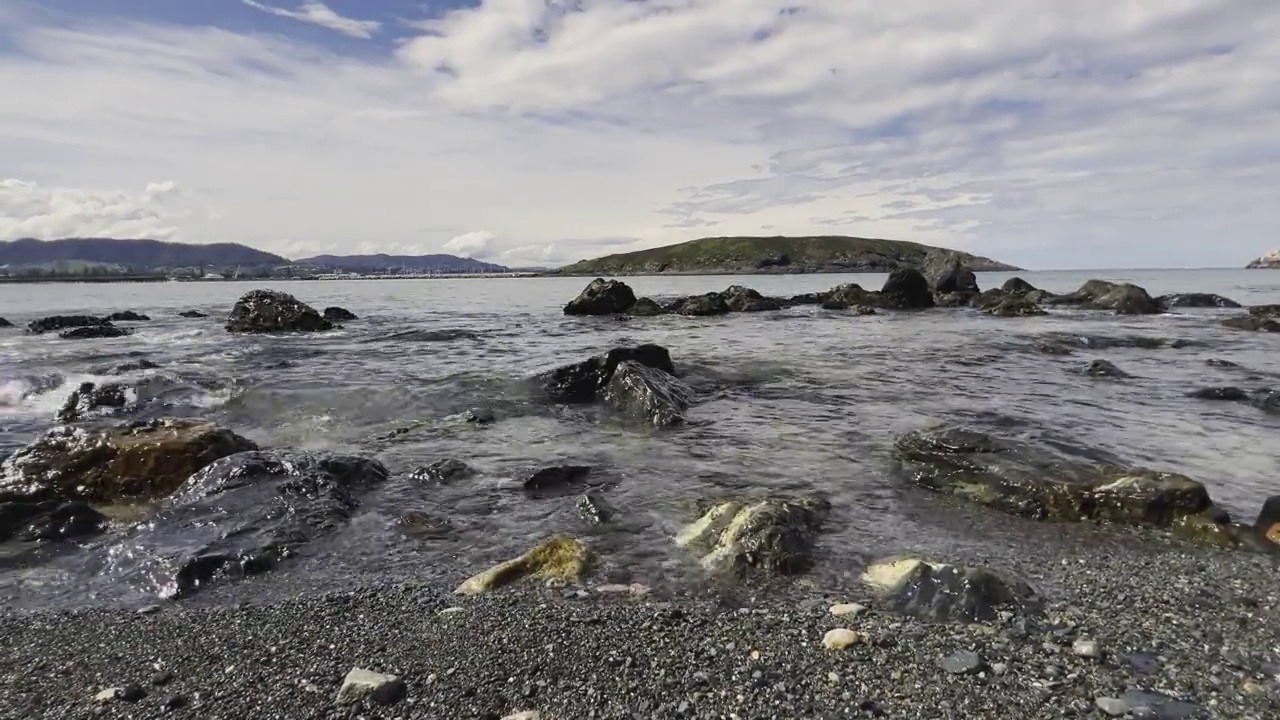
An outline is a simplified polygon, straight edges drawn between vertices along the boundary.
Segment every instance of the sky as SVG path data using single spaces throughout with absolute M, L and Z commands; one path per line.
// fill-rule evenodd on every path
M 0 0 L 0 239 L 104 236 L 243 243 L 285 255 L 450 252 L 515 266 L 551 265 L 715 235 L 852 235 L 910 240 L 975 252 L 1029 268 L 1238 267 L 1280 244 L 1280 3 L 1275 0 L 525 0 L 325 0 Z

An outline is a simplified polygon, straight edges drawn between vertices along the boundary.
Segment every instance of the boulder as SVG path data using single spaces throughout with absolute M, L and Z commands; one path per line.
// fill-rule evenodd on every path
M 660 346 L 647 344 L 632 348 L 616 348 L 603 355 L 599 355 L 582 362 L 562 367 L 543 375 L 541 379 L 544 389 L 553 399 L 563 402 L 578 403 L 594 401 L 609 383 L 619 364 L 628 361 L 655 368 L 674 375 L 675 370 L 667 350 Z
M 602 395 L 604 401 L 623 413 L 639 418 L 655 426 L 664 427 L 682 423 L 690 402 L 691 390 L 682 382 L 666 371 L 630 361 L 624 361 L 618 365 L 604 389 Z
M 1130 283 L 1114 283 L 1097 279 L 1087 281 L 1077 292 L 1066 295 L 1045 297 L 1041 303 L 1078 305 L 1087 309 L 1112 309 L 1118 314 L 1156 314 L 1163 311 L 1163 307 L 1142 288 Z
M 60 332 L 59 337 L 63 339 L 98 339 L 117 338 L 132 335 L 133 331 L 117 327 L 110 324 L 78 327 Z
M 919 271 L 913 268 L 899 268 L 891 273 L 879 295 L 879 306 L 897 309 L 925 309 L 934 307 L 933 293 L 928 281 Z
M 220 458 L 257 447 L 252 442 L 229 431 L 204 422 L 174 421 L 152 423 L 137 427 L 122 427 L 93 431 L 81 428 L 62 427 L 54 428 L 32 443 L 20 449 L 0 464 L 0 500 L 35 500 L 54 499 L 99 502 L 160 498 L 170 494 L 193 473 Z
M 537 494 L 556 492 L 581 485 L 591 473 L 592 468 L 588 466 L 564 465 L 543 467 L 526 473 L 520 482 L 521 486 L 525 491 Z
M 1251 395 L 1239 387 L 1227 387 L 1211 387 L 1198 389 L 1187 394 L 1189 398 L 1220 401 L 1229 401 L 1236 402 L 1249 400 Z
M 1280 332 L 1280 319 L 1275 319 L 1270 316 L 1251 314 L 1234 316 L 1221 320 L 1221 325 L 1230 329 L 1258 332 Z
M 105 318 L 111 322 L 126 322 L 131 321 L 135 322 L 150 321 L 151 319 L 149 316 L 129 310 L 112 313 Z
M 1113 363 L 1104 359 L 1095 359 L 1089 363 L 1084 373 L 1091 377 L 1108 378 L 1126 378 L 1130 376 Z
M 178 315 L 184 318 L 204 318 L 211 317 L 207 314 L 199 311 L 192 310 L 179 312 Z
M 980 312 L 997 317 L 1025 317 L 1045 315 L 1045 311 L 1025 294 L 1020 295 L 1014 294 L 1007 294 L 995 301 L 979 299 L 978 308 Z
M 77 422 L 101 409 L 116 410 L 126 407 L 129 403 L 124 387 L 116 382 L 99 386 L 91 382 L 85 382 L 72 392 L 56 415 L 57 422 L 65 424 Z
M 1230 299 L 1217 294 L 1201 293 L 1184 293 L 1164 295 L 1156 298 L 1156 302 L 1162 307 L 1167 309 L 1178 308 L 1241 308 L 1242 305 Z
M 923 273 L 933 291 L 942 294 L 958 293 L 972 296 L 980 293 L 974 272 L 958 258 L 949 254 L 933 253 L 925 261 Z
M 576 504 L 579 515 L 583 521 L 589 525 L 601 525 L 609 522 L 615 514 L 614 508 L 598 493 L 589 491 L 580 496 Z
M 54 316 L 43 318 L 30 322 L 27 327 L 28 333 L 39 334 L 60 331 L 73 328 L 101 326 L 111 324 L 106 319 L 92 316 L 77 315 L 75 316 Z
M 894 611 L 932 621 L 990 622 L 997 619 L 1001 612 L 1030 615 L 1041 612 L 1042 598 L 1025 582 L 1004 576 L 986 567 L 968 567 L 927 561 L 918 557 L 898 556 L 873 562 L 862 575 L 862 581 L 880 594 Z
M 666 314 L 666 310 L 655 301 L 647 297 L 643 297 L 636 300 L 636 302 L 626 310 L 626 314 L 639 317 L 646 317 Z
M 865 305 L 874 305 L 878 302 L 873 293 L 868 292 L 859 285 L 850 283 L 837 286 L 826 292 L 815 295 L 816 300 L 824 309 L 833 310 L 840 310 Z M 795 303 L 796 298 L 791 299 Z
M 418 468 L 410 473 L 410 478 L 416 481 L 433 484 L 447 484 L 472 477 L 476 474 L 476 471 L 464 462 L 456 459 L 446 458 Z
M 636 296 L 629 286 L 619 281 L 597 278 L 586 287 L 578 297 L 568 303 L 563 309 L 564 315 L 606 315 L 623 313 L 636 303 Z
M 570 583 L 579 581 L 589 566 L 590 556 L 588 549 L 583 543 L 569 535 L 557 534 L 545 540 L 527 552 L 513 559 L 499 564 L 466 580 L 454 592 L 458 594 L 471 595 L 489 592 L 523 579 L 535 578 L 553 582 Z
M 336 306 L 325 307 L 322 313 L 322 317 L 326 320 L 333 322 L 353 321 L 359 319 L 356 315 L 350 311 L 344 308 Z
M 768 497 L 759 498 L 725 499 L 708 504 L 698 519 L 680 531 L 675 541 L 679 547 L 695 549 L 703 553 L 699 561 L 704 568 L 712 572 L 741 575 L 754 570 L 772 574 L 791 574 L 804 571 L 810 566 L 817 535 L 830 509 L 828 501 L 815 497 Z
M 268 290 L 254 290 L 244 295 L 237 301 L 228 319 L 226 327 L 227 332 L 250 333 L 311 332 L 330 330 L 334 327 L 332 323 L 321 316 L 315 309 L 286 293 Z
M 732 311 L 721 293 L 708 293 L 703 295 L 689 297 L 676 302 L 669 310 L 680 315 L 693 316 L 710 316 L 726 314 Z
M 357 456 L 299 452 L 251 451 L 225 456 L 189 477 L 147 522 L 138 525 L 111 549 L 112 571 L 130 581 L 151 587 L 162 597 L 186 597 L 225 579 L 236 579 L 269 571 L 308 543 L 346 524 L 359 507 L 362 494 L 386 480 L 388 473 L 379 462 Z
M 752 312 L 780 310 L 784 306 L 778 300 L 765 297 L 755 290 L 742 286 L 734 285 L 725 290 L 721 294 L 730 310 L 734 312 Z
M 1250 404 L 1255 407 L 1269 414 L 1280 414 L 1280 393 L 1270 389 L 1263 389 L 1254 393 L 1250 399 Z
M 359 703 L 367 700 L 378 705 L 391 705 L 399 701 L 406 694 L 406 686 L 403 680 L 393 675 L 382 674 L 359 668 L 353 668 L 344 678 L 336 697 L 336 704 L 343 705 Z
M 1037 288 L 1020 277 L 1013 277 L 1008 280 L 1002 285 L 1001 289 L 1004 293 L 1014 295 L 1026 294 L 1037 291 Z

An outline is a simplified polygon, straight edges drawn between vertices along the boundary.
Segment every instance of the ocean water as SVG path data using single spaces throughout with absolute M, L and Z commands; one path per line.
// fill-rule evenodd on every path
M 586 278 L 231 283 L 0 285 L 0 313 L 20 327 L 0 331 L 0 451 L 11 452 L 53 425 L 56 410 L 79 382 L 101 380 L 102 368 L 145 357 L 161 367 L 125 376 L 143 416 L 207 417 L 268 447 L 358 453 L 380 460 L 395 474 L 346 525 L 270 574 L 218 590 L 222 600 L 399 580 L 457 581 L 484 565 L 519 553 L 538 538 L 562 529 L 591 537 L 601 550 L 609 576 L 698 586 L 698 568 L 670 540 L 700 499 L 731 493 L 822 493 L 834 508 L 819 548 L 818 581 L 852 574 L 865 559 L 905 549 L 940 552 L 968 546 L 990 556 L 1017 551 L 1005 541 L 956 533 L 930 520 L 937 500 L 908 486 L 894 472 L 890 446 L 898 434 L 932 424 L 948 423 L 1084 446 L 1137 466 L 1184 473 L 1205 483 L 1216 500 L 1243 519 L 1251 518 L 1265 497 L 1280 491 L 1279 419 L 1246 404 L 1193 401 L 1185 393 L 1203 386 L 1280 387 L 1280 337 L 1221 329 L 1216 320 L 1237 310 L 1187 310 L 1139 318 L 1053 307 L 1045 318 L 996 319 L 963 308 L 859 317 L 812 307 L 711 318 L 571 318 L 559 310 L 586 285 Z M 698 396 L 684 427 L 662 430 L 643 427 L 595 407 L 558 407 L 541 399 L 529 377 L 618 345 L 663 344 Z M 58 548 L 0 545 L 0 597 L 14 606 L 140 602 L 156 589 L 120 581 L 109 572 L 113 534 Z M 1066 293 L 1091 278 L 1136 282 L 1153 293 L 1215 292 L 1247 304 L 1280 303 L 1280 271 L 1206 270 L 1018 273 L 1038 287 Z M 225 333 L 221 323 L 239 295 L 258 286 L 285 290 L 316 307 L 342 305 L 361 317 L 340 331 L 304 336 L 250 337 Z M 593 465 L 619 522 L 587 529 L 577 518 L 573 498 L 534 500 L 513 489 L 515 476 L 529 467 L 565 463 Z M 850 282 L 877 289 L 885 275 L 627 277 L 639 296 L 670 297 L 748 285 L 766 294 L 788 296 Z M 152 316 L 128 338 L 78 341 L 24 334 L 20 325 L 51 314 L 103 314 L 128 308 Z M 413 468 L 448 456 L 465 460 L 481 475 L 449 487 L 426 488 L 404 477 Z M 444 539 L 405 535 L 395 518 L 409 508 L 449 517 L 457 531 Z M 1134 376 L 1122 381 L 1092 379 L 1081 371 L 1094 358 L 1107 358 Z M 1036 352 L 1035 341 L 1070 337 L 1080 348 L 1067 357 Z M 473 407 L 492 407 L 499 421 L 482 428 L 464 423 L 460 414 Z M 1133 338 L 1179 340 L 1175 347 L 1139 348 Z M 1012 274 L 983 273 L 978 283 L 996 287 Z M 212 314 L 207 320 L 177 317 L 191 308 Z M 1209 358 L 1229 359 L 1240 367 L 1210 367 Z

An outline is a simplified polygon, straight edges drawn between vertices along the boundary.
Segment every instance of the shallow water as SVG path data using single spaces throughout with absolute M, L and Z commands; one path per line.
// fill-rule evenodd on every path
M 1274 451 L 1280 420 L 1245 404 L 1197 402 L 1184 393 L 1207 385 L 1280 386 L 1276 336 L 1221 329 L 1213 320 L 1236 311 L 1190 310 L 1143 318 L 1062 309 L 1042 318 L 995 319 L 964 309 L 858 317 L 809 307 L 717 318 L 568 318 L 559 309 L 588 282 L 582 278 L 445 280 L 0 286 L 0 313 L 19 326 L 40 316 L 133 309 L 153 317 L 128 338 L 78 341 L 0 330 L 0 450 L 11 451 L 49 427 L 67 393 L 105 367 L 144 357 L 162 366 L 128 376 L 151 379 L 138 390 L 143 415 L 208 417 L 266 446 L 350 452 L 377 458 L 397 476 L 365 500 L 348 526 L 309 547 L 278 572 L 219 590 L 217 597 L 239 599 L 397 579 L 457 581 L 485 563 L 518 553 L 538 537 L 563 529 L 592 538 L 603 553 L 606 576 L 696 586 L 695 566 L 669 540 L 699 499 L 729 492 L 826 494 L 835 508 L 821 542 L 816 578 L 841 576 L 866 558 L 908 548 L 939 553 L 970 545 L 995 558 L 1017 546 L 950 530 L 928 518 L 936 504 L 895 476 L 889 450 L 895 435 L 933 422 L 953 422 L 1089 447 L 1135 465 L 1184 473 L 1204 482 L 1218 501 L 1246 520 L 1280 485 L 1280 454 Z M 647 342 L 664 345 L 698 396 L 685 427 L 664 430 L 641 427 L 594 407 L 555 407 L 538 398 L 529 376 L 617 346 Z M 60 549 L 0 546 L 0 596 L 13 605 L 138 602 L 156 589 L 120 583 L 109 573 L 108 538 Z M 1136 282 L 1152 292 L 1217 292 L 1246 304 L 1280 303 L 1280 273 L 1227 270 L 1019 273 L 1037 286 L 1065 293 L 1092 277 Z M 340 304 L 362 317 L 339 331 L 309 336 L 251 337 L 226 334 L 221 321 L 240 294 L 259 286 L 286 290 L 318 308 Z M 513 487 L 521 469 L 552 463 L 590 464 L 620 522 L 600 529 L 583 528 L 572 497 L 531 500 Z M 850 282 L 877 289 L 885 275 L 627 278 L 639 295 L 676 296 L 745 284 L 768 294 L 788 296 Z M 426 488 L 404 477 L 413 467 L 454 456 L 481 470 L 481 477 L 446 487 Z M 446 539 L 406 536 L 394 519 L 408 508 L 449 516 L 458 530 Z M 1034 340 L 1052 336 L 1120 341 L 1117 347 L 1083 347 L 1070 356 L 1045 355 L 1030 348 Z M 1121 382 L 1088 378 L 1080 371 L 1094 357 L 1109 359 L 1134 376 Z M 459 415 L 476 405 L 494 408 L 499 422 L 478 428 Z M 1189 341 L 1178 348 L 1133 348 L 1134 337 Z M 1011 274 L 979 274 L 982 287 L 998 286 Z M 208 311 L 210 319 L 180 319 L 179 310 Z M 1208 358 L 1231 359 L 1239 368 L 1208 367 Z

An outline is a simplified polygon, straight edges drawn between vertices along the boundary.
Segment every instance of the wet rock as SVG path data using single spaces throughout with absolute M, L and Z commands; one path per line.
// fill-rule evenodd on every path
M 439 538 L 446 537 L 454 531 L 453 523 L 446 517 L 419 510 L 409 510 L 401 514 L 397 519 L 397 524 L 406 532 L 410 534 L 430 538 Z
M 1013 277 L 1008 280 L 1002 285 L 1001 290 L 1007 294 L 1025 294 L 1037 291 L 1037 288 L 1030 283 L 1019 277 Z
M 456 481 L 467 479 L 476 475 L 476 471 L 464 462 L 453 458 L 439 460 L 426 466 L 419 467 L 410 473 L 410 478 L 419 482 L 435 484 L 449 484 Z
M 539 493 L 556 492 L 582 484 L 591 473 L 592 468 L 588 466 L 580 466 L 566 465 L 539 468 L 527 474 L 521 482 L 522 488 L 528 492 Z
M 670 310 L 678 314 L 689 316 L 710 316 L 726 314 L 732 311 L 724 298 L 720 293 L 708 293 L 703 295 L 689 297 L 677 302 Z
M 1221 295 L 1205 293 L 1185 293 L 1164 295 L 1156 298 L 1156 303 L 1165 308 L 1242 308 L 1241 304 Z
M 867 305 L 858 305 L 850 309 L 850 313 L 860 316 L 869 316 L 878 314 L 874 307 Z
M 391 705 L 403 698 L 406 692 L 406 686 L 403 680 L 393 675 L 382 674 L 359 668 L 353 668 L 344 678 L 336 697 L 337 704 L 342 705 L 359 703 L 367 700 L 378 705 Z
M 1025 295 L 1018 295 L 1008 294 L 997 299 L 979 300 L 977 307 L 980 312 L 998 317 L 1024 317 L 1045 315 L 1046 313 L 1040 306 L 1031 300 Z
M 492 409 L 486 408 L 473 408 L 468 410 L 464 414 L 464 420 L 468 423 L 480 425 L 485 425 L 493 423 L 496 419 L 495 414 Z
M 359 507 L 363 493 L 387 480 L 387 470 L 375 461 L 358 456 L 276 451 L 247 451 L 224 457 L 192 475 L 148 520 L 136 527 L 112 549 L 113 573 L 133 583 L 145 585 L 164 598 L 187 597 L 215 583 L 268 572 L 308 543 L 345 525 Z
M 188 701 L 184 695 L 171 693 L 161 698 L 160 703 L 161 707 L 168 711 L 178 710 L 186 706 Z
M 862 641 L 862 635 L 852 630 L 845 628 L 836 628 L 830 630 L 825 633 L 822 641 L 823 646 L 827 649 L 832 650 L 843 650 Z
M 912 268 L 900 268 L 892 272 L 880 292 L 878 304 L 882 307 L 900 309 L 925 309 L 934 307 L 933 293 L 928 281 L 919 271 Z
M 765 297 L 755 290 L 742 286 L 734 285 L 721 293 L 729 309 L 734 312 L 754 312 L 780 310 L 783 306 L 780 302 L 772 298 Z
M 1269 389 L 1266 389 L 1255 392 L 1250 399 L 1250 404 L 1255 407 L 1269 414 L 1280 414 L 1280 393 Z
M 1280 318 L 1280 304 L 1269 304 L 1265 305 L 1259 305 L 1249 306 L 1248 311 L 1249 314 L 1256 317 Z
M 106 688 L 95 695 L 95 702 L 99 704 L 108 704 L 119 702 L 137 703 L 146 697 L 146 691 L 140 686 L 132 683 L 121 687 Z
M 1128 703 L 1121 699 L 1110 697 L 1098 697 L 1095 701 L 1095 706 L 1105 714 L 1112 717 L 1120 717 L 1126 715 L 1130 709 Z
M 117 338 L 132 335 L 133 331 L 109 324 L 79 327 L 58 333 L 61 339 L 102 339 Z
M 13 323 L 5 318 L 0 317 L 0 328 L 8 328 L 13 327 Z
M 626 314 L 639 317 L 657 316 L 666 314 L 666 310 L 655 301 L 647 297 L 643 297 L 638 299 L 626 310 Z
M 167 685 L 172 682 L 175 676 L 173 672 L 168 670 L 163 670 L 153 674 L 150 681 L 153 686 L 159 687 Z
M 985 664 L 982 658 L 977 652 L 969 651 L 960 651 L 944 658 L 939 662 L 939 666 L 947 673 L 959 675 L 975 674 L 981 671 Z
M 689 404 L 691 390 L 683 383 L 672 375 L 662 370 L 631 361 L 624 361 L 618 365 L 602 394 L 603 400 L 620 411 L 638 418 L 658 427 L 666 427 L 682 423 Z
M 594 401 L 609 383 L 619 364 L 630 361 L 675 375 L 675 370 L 667 350 L 660 346 L 647 344 L 632 348 L 616 348 L 603 355 L 596 356 L 582 362 L 558 368 L 542 376 L 544 389 L 554 399 L 561 402 L 577 403 Z
M 206 318 L 211 317 L 206 313 L 193 310 L 179 312 L 178 316 L 185 318 Z
M 933 253 L 925 261 L 923 273 L 933 291 L 942 294 L 958 293 L 964 295 L 974 296 L 980 293 L 974 272 L 957 258 L 948 254 Z
M 1032 349 L 1041 353 L 1050 355 L 1065 356 L 1074 354 L 1074 349 L 1068 345 L 1055 338 L 1044 338 L 1035 340 L 1032 344 Z
M 356 315 L 350 311 L 344 308 L 336 306 L 325 307 L 322 313 L 322 317 L 326 320 L 333 322 L 353 321 L 359 319 Z
M 793 305 L 818 305 L 823 303 L 825 298 L 826 293 L 806 293 L 793 296 L 788 299 L 788 304 Z
M 244 333 L 316 332 L 333 329 L 333 324 L 321 316 L 315 309 L 286 293 L 268 290 L 254 290 L 242 296 L 231 311 L 226 326 L 227 332 Z
M 936 293 L 934 297 L 935 307 L 948 308 L 968 307 L 973 301 L 976 296 L 971 293 L 955 292 L 949 293 Z
M 160 369 L 160 365 L 148 359 L 138 359 L 140 360 L 132 361 L 109 367 L 97 368 L 92 371 L 94 374 L 105 375 L 123 375 L 146 370 Z
M 1116 283 L 1100 280 L 1090 280 L 1074 293 L 1066 295 L 1046 297 L 1042 303 L 1078 305 L 1090 309 L 1112 309 L 1118 314 L 1156 314 L 1163 311 L 1162 306 L 1157 302 L 1142 288 L 1130 283 Z
M 1280 494 L 1267 498 L 1254 524 L 1254 528 L 1260 538 L 1264 538 L 1274 544 L 1280 545 Z
M 1108 378 L 1125 378 L 1130 377 L 1128 373 L 1124 372 L 1113 363 L 1104 359 L 1095 359 L 1089 363 L 1084 373 L 1091 377 Z
M 1162 693 L 1134 688 L 1128 688 L 1121 699 L 1135 717 L 1145 716 L 1159 720 L 1187 720 L 1200 714 L 1200 706 L 1195 704 L 1178 700 Z
M 469 595 L 489 592 L 526 578 L 533 578 L 566 583 L 578 582 L 588 568 L 590 556 L 587 546 L 569 535 L 559 534 L 549 538 L 518 557 L 495 566 L 466 580 L 454 591 L 458 594 Z
M 1225 327 L 1231 329 L 1256 332 L 1280 332 L 1280 320 L 1266 316 L 1249 314 L 1230 317 L 1222 320 L 1220 324 Z
M 19 535 L 22 539 L 37 541 L 64 541 L 92 536 L 101 532 L 107 525 L 107 518 L 87 503 L 78 501 L 62 503 L 52 501 L 40 504 L 49 510 L 42 513 Z M 4 535 L 4 530 L 0 527 L 0 535 Z
M 165 497 L 185 482 L 191 474 L 220 458 L 257 447 L 254 443 L 229 431 L 204 422 L 174 420 L 133 427 L 120 427 L 93 431 L 81 428 L 61 427 L 52 429 L 32 443 L 20 449 L 0 464 L 0 499 L 59 499 L 104 502 Z
M 1240 367 L 1238 364 L 1224 359 L 1216 358 L 1210 358 L 1205 360 L 1205 364 L 1211 367 L 1228 368 L 1233 368 Z
M 927 561 L 917 557 L 897 556 L 872 563 L 862 576 L 862 581 L 877 591 L 896 612 L 935 621 L 991 621 L 1004 612 L 1032 615 L 1039 612 L 1042 601 L 1036 592 L 1024 582 L 1006 577 L 986 567 L 968 567 Z
M 1234 402 L 1243 401 L 1247 401 L 1250 397 L 1249 393 L 1240 388 L 1227 386 L 1229 387 L 1213 387 L 1197 389 L 1188 394 L 1188 397 L 1198 399 L 1221 401 L 1230 401 Z
M 135 322 L 150 321 L 150 317 L 130 310 L 128 311 L 122 311 L 113 313 L 107 316 L 107 320 L 113 322 L 122 322 L 131 321 Z
M 99 386 L 91 382 L 81 384 L 68 398 L 55 417 L 59 423 L 75 423 L 101 409 L 118 409 L 126 407 L 129 403 L 123 386 L 113 383 Z
M 802 572 L 810 566 L 817 535 L 830 509 L 828 501 L 814 497 L 771 497 L 764 498 L 726 499 L 710 504 L 696 521 L 682 529 L 675 539 L 679 547 L 695 549 L 705 553 L 700 559 L 700 564 L 709 571 L 739 575 L 752 571 L 761 571 L 772 574 L 792 574 Z
M 576 505 L 580 518 L 589 525 L 601 525 L 609 522 L 615 514 L 614 508 L 608 504 L 600 494 L 593 492 L 588 492 L 579 497 Z
M 829 310 L 843 310 L 852 307 L 875 305 L 878 301 L 874 294 L 867 291 L 857 284 L 850 283 L 837 286 L 825 293 L 815 294 L 816 303 Z M 796 298 L 792 298 L 792 303 L 796 302 Z
M 77 315 L 75 316 L 54 316 L 43 318 L 30 322 L 27 327 L 28 333 L 40 334 L 65 330 L 75 328 L 101 326 L 111 324 L 106 319 L 92 316 Z
M 633 290 L 627 285 L 619 281 L 596 278 L 578 296 L 564 307 L 563 314 L 580 316 L 587 315 L 597 316 L 623 313 L 633 306 L 637 300 Z

